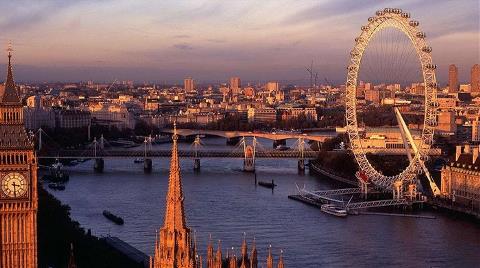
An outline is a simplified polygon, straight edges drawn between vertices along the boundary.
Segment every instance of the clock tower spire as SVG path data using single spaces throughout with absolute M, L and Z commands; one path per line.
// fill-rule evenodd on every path
M 8 68 L 4 91 L 0 94 L 0 268 L 37 268 L 37 210 L 38 206 L 37 185 L 37 164 L 33 144 L 26 132 L 23 120 L 23 106 L 18 95 L 13 77 L 12 56 L 11 44 L 8 49 Z

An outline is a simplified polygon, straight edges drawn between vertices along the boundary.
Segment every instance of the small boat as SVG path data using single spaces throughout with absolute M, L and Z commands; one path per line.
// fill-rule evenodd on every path
M 346 208 L 342 206 L 338 206 L 333 204 L 325 204 L 321 206 L 321 211 L 325 212 L 325 213 L 333 215 L 339 217 L 345 217 L 348 215 L 347 210 Z
M 104 209 L 103 214 L 105 217 L 118 225 L 122 225 L 124 224 L 124 220 L 121 217 L 117 216 L 106 210 L 105 211 Z
M 136 158 L 134 161 L 134 163 L 138 163 L 136 164 L 140 163 L 144 163 L 144 159 L 142 158 Z
M 60 183 L 51 183 L 49 184 L 48 185 L 48 186 L 50 189 L 63 191 L 64 189 L 65 191 L 65 185 Z
M 276 148 L 276 150 L 283 151 L 289 150 L 291 148 L 285 145 L 278 145 Z
M 272 189 L 278 185 L 274 184 L 274 183 L 273 179 L 271 182 L 262 181 L 258 181 L 258 185 L 261 186 L 268 188 L 271 188 Z

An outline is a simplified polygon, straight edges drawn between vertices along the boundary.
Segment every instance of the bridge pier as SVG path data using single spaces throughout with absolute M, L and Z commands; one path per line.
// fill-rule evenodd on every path
M 287 142 L 286 143 L 286 139 L 282 139 L 278 140 L 273 140 L 273 147 L 274 149 L 278 147 L 276 146 L 283 145 L 281 146 L 286 146 Z
M 400 180 L 394 182 L 392 188 L 393 186 L 393 199 L 398 200 L 403 198 L 403 182 Z
M 255 172 L 255 162 L 253 158 L 245 158 L 244 161 L 244 165 L 243 170 L 246 172 Z
M 305 159 L 298 159 L 298 166 L 297 164 L 299 172 L 304 172 L 305 170 Z
M 96 158 L 94 162 L 94 170 L 95 172 L 99 172 L 99 173 L 103 172 L 104 168 L 104 162 L 103 158 Z
M 200 158 L 194 158 L 194 171 L 199 171 L 201 166 L 200 163 Z
M 235 137 L 231 138 L 227 138 L 226 143 L 228 145 L 237 145 L 239 143 L 240 139 L 240 137 Z
M 145 158 L 144 161 L 144 172 L 146 173 L 150 173 L 152 170 L 153 166 L 152 159 L 150 158 Z

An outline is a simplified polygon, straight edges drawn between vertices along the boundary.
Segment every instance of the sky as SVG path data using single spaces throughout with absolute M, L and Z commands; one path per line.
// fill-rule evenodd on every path
M 301 83 L 309 81 L 305 67 L 313 60 L 320 78 L 341 84 L 345 79 L 349 53 L 354 44 L 354 38 L 360 34 L 360 28 L 375 11 L 388 7 L 400 8 L 411 13 L 412 19 L 420 21 L 420 27 L 427 35 L 427 41 L 433 49 L 433 60 L 438 66 L 437 76 L 442 84 L 446 81 L 449 63 L 458 65 L 460 81 L 469 81 L 471 65 L 480 62 L 480 0 L 398 0 L 394 1 L 372 0 L 251 0 L 167 0 L 157 1 L 97 0 L 17 0 L 0 0 L 0 43 L 6 49 L 8 41 L 13 43 L 16 81 L 106 81 L 121 80 L 179 82 L 186 76 L 191 76 L 200 82 L 225 81 L 231 76 L 239 76 L 245 81 L 287 80 L 293 83 Z M 0 57 L 0 72 L 5 73 L 6 57 Z

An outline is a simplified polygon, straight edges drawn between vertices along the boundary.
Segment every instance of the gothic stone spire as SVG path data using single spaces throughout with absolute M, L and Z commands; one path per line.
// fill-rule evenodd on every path
M 271 251 L 271 246 L 270 244 L 269 249 L 267 260 L 267 268 L 274 268 L 273 265 L 274 267 L 273 261 L 273 257 Z
M 20 100 L 18 96 L 13 76 L 13 69 L 11 60 L 12 56 L 12 52 L 13 50 L 10 44 L 7 50 L 8 54 L 8 59 L 7 78 L 5 84 L 5 88 L 2 96 L 0 96 L 1 98 L 0 102 L 4 104 L 20 104 Z
M 156 243 L 155 254 L 151 267 L 156 268 L 196 268 L 194 246 L 192 242 L 191 230 L 186 225 L 183 202 L 184 198 L 182 188 L 179 159 L 178 152 L 176 124 L 174 124 L 173 142 L 168 191 L 166 198 L 166 208 L 164 225 L 160 230 Z

